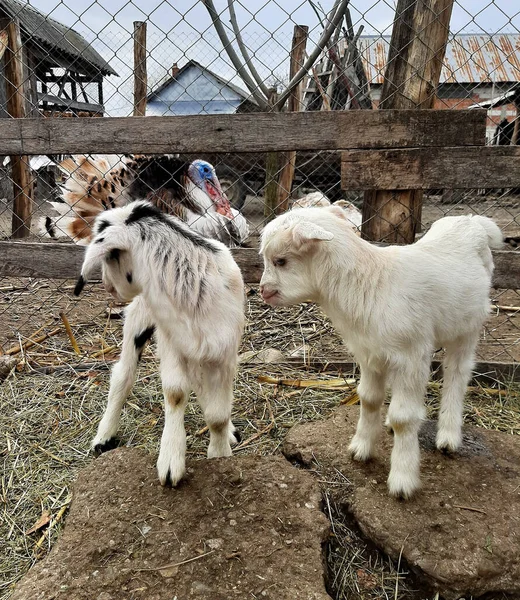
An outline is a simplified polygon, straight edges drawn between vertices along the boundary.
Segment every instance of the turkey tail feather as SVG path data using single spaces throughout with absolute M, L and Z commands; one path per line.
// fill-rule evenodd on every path
M 61 188 L 61 197 L 70 209 L 70 214 L 63 215 L 53 220 L 45 219 L 45 229 L 50 237 L 56 237 L 58 231 L 62 232 L 58 237 L 70 237 L 77 242 L 83 240 L 88 243 L 92 234 L 91 228 L 96 216 L 105 210 L 126 204 L 128 200 L 126 190 L 132 181 L 133 175 L 127 164 L 128 159 L 114 155 L 98 156 L 75 155 L 60 162 L 58 166 L 62 172 L 67 176 Z

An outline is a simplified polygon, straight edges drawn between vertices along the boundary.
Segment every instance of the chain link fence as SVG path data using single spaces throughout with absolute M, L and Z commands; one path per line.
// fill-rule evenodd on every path
M 241 45 L 257 76 L 255 97 L 237 71 L 203 3 L 155 2 L 153 6 L 140 2 L 113 3 L 98 1 L 80 9 L 75 3 L 40 0 L 28 4 L 15 0 L 0 1 L 4 22 L 18 21 L 21 39 L 18 56 L 10 52 L 7 25 L 3 32 L 2 116 L 10 119 L 15 91 L 23 92 L 23 109 L 25 116 L 48 118 L 127 116 L 134 112 L 134 21 L 146 22 L 148 29 L 144 43 L 146 59 L 146 115 L 234 114 L 264 110 L 265 94 L 282 94 L 291 78 L 290 57 L 295 25 L 305 25 L 300 64 L 314 51 L 328 23 L 330 7 L 311 2 L 279 4 L 273 0 L 263 4 L 234 3 L 233 19 L 224 4 L 215 9 L 226 35 L 237 46 L 236 20 Z M 486 135 L 488 144 L 510 144 L 518 141 L 517 112 L 520 105 L 520 16 L 509 4 L 496 0 L 489 2 L 455 2 L 451 18 L 450 31 L 438 88 L 430 91 L 433 107 L 451 110 L 479 106 L 488 109 Z M 341 190 L 340 155 L 336 152 L 297 152 L 293 177 L 286 181 L 288 154 L 279 155 L 266 173 L 267 154 L 213 154 L 209 145 L 207 154 L 197 157 L 210 160 L 235 213 L 247 221 L 238 243 L 255 248 L 266 213 L 286 208 L 305 195 L 302 203 L 346 200 L 353 222 L 360 226 L 363 192 Z M 380 0 L 366 9 L 360 2 L 347 4 L 344 16 L 298 89 L 297 110 L 377 110 L 383 90 L 395 5 Z M 105 200 L 82 178 L 86 172 L 78 163 L 64 163 L 65 156 L 21 157 L 31 177 L 23 194 L 31 199 L 30 214 L 13 215 L 15 186 L 11 175 L 16 166 L 9 157 L 2 157 L 0 232 L 5 240 L 25 229 L 26 241 L 71 241 L 72 227 L 89 229 L 89 222 L 78 208 L 83 194 L 103 208 Z M 7 353 L 49 321 L 57 320 L 56 307 L 75 308 L 90 321 L 95 316 L 70 297 L 70 283 L 2 279 L 0 315 L 3 333 L 2 350 Z M 441 216 L 471 213 L 485 214 L 496 219 L 515 248 L 519 238 L 519 198 L 515 189 L 458 190 L 438 189 L 425 192 L 422 209 L 422 231 Z M 520 355 L 517 291 L 498 290 L 493 299 L 496 311 L 487 328 L 479 356 L 483 360 L 515 361 Z M 116 155 L 107 161 L 93 156 L 96 185 L 110 181 L 133 159 Z M 22 58 L 23 80 L 17 91 L 9 82 L 10 66 Z M 63 186 L 71 190 L 79 181 L 80 187 L 70 194 L 80 223 L 71 224 L 74 214 L 64 202 Z M 265 193 L 273 179 L 281 190 L 266 210 Z M 292 348 L 283 347 L 285 352 L 299 352 L 307 348 L 305 337 Z M 323 356 L 327 344 L 312 349 Z M 123 194 L 109 202 L 128 201 Z M 139 177 L 142 171 L 136 166 L 132 177 Z
M 58 0 L 0 0 L 0 118 L 82 119 L 131 116 L 145 97 L 145 116 L 254 113 L 278 107 L 295 73 L 317 48 L 317 58 L 289 100 L 297 111 L 377 110 L 384 95 L 409 93 L 407 85 L 389 92 L 384 86 L 397 3 L 387 0 L 342 2 L 342 14 L 327 42 L 322 35 L 330 23 L 333 1 L 232 1 L 233 15 L 225 2 L 142 0 L 97 0 L 87 3 Z M 33 521 L 35 493 L 50 510 L 63 503 L 70 473 L 54 477 L 55 461 L 75 468 L 83 464 L 108 388 L 108 368 L 119 356 L 122 340 L 122 307 L 99 286 L 91 286 L 79 299 L 72 296 L 75 281 L 8 275 L 0 276 L 0 356 L 13 359 L 21 376 L 4 383 L 4 401 L 21 419 L 14 428 L 3 422 L 8 445 L 0 501 L 16 495 L 16 506 L 1 525 L 6 561 L 0 564 L 0 598 L 8 598 L 13 584 L 36 558 L 24 529 Z M 241 154 L 215 154 L 208 142 L 207 152 L 194 156 L 44 156 L 0 157 L 0 241 L 34 243 L 34 263 L 42 263 L 44 244 L 59 243 L 70 249 L 77 242 L 87 243 L 94 213 L 132 200 L 138 192 L 179 217 L 187 213 L 176 209 L 179 182 L 186 182 L 188 165 L 197 158 L 211 162 L 230 206 L 223 211 L 211 206 L 189 224 L 203 233 L 207 222 L 230 245 L 257 249 L 260 230 L 268 218 L 292 206 L 340 202 L 359 231 L 366 192 L 341 188 L 341 153 L 333 151 Z M 452 111 L 474 107 L 487 109 L 486 139 L 488 144 L 518 145 L 520 124 L 520 11 L 508 0 L 459 0 L 454 3 L 447 46 L 438 86 L 431 88 L 421 102 Z M 309 304 L 274 310 L 263 304 L 253 284 L 247 287 L 247 323 L 241 350 L 242 364 L 286 360 L 307 364 L 314 358 L 326 363 L 351 359 L 334 329 L 318 308 Z M 519 189 L 438 189 L 423 192 L 419 234 L 444 215 L 481 214 L 494 218 L 504 232 L 512 254 L 520 243 Z M 493 289 L 493 310 L 483 332 L 477 358 L 481 362 L 520 362 L 520 299 L 518 289 Z M 155 452 L 158 425 L 157 362 L 148 351 L 142 362 L 138 387 L 145 410 L 131 404 L 124 421 L 125 435 Z M 283 435 L 266 422 L 266 408 L 254 399 L 263 397 L 255 371 L 244 370 L 236 389 L 237 403 L 247 407 L 235 421 L 255 441 L 252 450 L 275 452 Z M 299 420 L 290 402 L 267 394 L 284 428 Z M 36 465 L 32 432 L 22 444 L 23 428 L 45 435 L 45 468 Z M 252 93 L 225 46 L 232 45 L 241 65 L 253 63 L 256 75 L 248 73 L 256 92 Z M 136 85 L 133 53 L 144 49 L 147 77 Z M 311 419 L 340 400 L 329 396 L 310 406 Z M 202 457 L 205 451 L 198 431 L 190 437 L 194 454 Z M 207 7 L 215 9 L 229 43 L 217 32 Z M 162 168 L 161 184 L 149 176 L 151 163 Z M 54 435 L 66 422 L 71 433 L 63 442 Z M 147 23 L 146 36 L 135 42 L 140 26 L 133 23 Z M 39 545 L 38 552 L 52 545 L 54 532 Z M 27 492 L 26 481 L 39 480 L 32 495 Z M 225 225 L 231 218 L 237 229 L 232 237 Z M 288 375 L 284 368 L 271 366 L 279 377 Z M 265 431 L 274 432 L 267 442 L 261 438 Z M 52 503 L 46 496 L 52 479 Z

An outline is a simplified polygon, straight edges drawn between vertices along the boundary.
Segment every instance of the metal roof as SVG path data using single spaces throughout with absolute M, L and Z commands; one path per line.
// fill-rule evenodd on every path
M 46 15 L 28 4 L 15 0 L 0 0 L 0 7 L 8 16 L 19 20 L 22 36 L 27 41 L 32 39 L 58 50 L 74 59 L 80 72 L 82 62 L 94 67 L 105 75 L 118 75 L 115 71 L 100 55 L 79 33 Z M 48 57 L 52 60 L 52 54 Z
M 511 82 L 520 81 L 520 34 L 460 34 L 452 36 L 448 41 L 445 58 L 440 80 L 441 83 L 484 83 Z M 359 41 L 359 47 L 369 82 L 373 84 L 383 84 L 384 73 L 390 42 L 390 36 L 360 36 Z M 345 52 L 342 47 L 341 53 Z

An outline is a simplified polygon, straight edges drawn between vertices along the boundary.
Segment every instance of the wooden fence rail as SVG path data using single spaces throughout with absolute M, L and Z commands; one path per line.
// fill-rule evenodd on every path
M 405 148 L 485 145 L 486 110 L 435 111 L 393 110 L 345 111 L 278 113 L 254 113 L 234 115 L 207 115 L 164 117 L 139 117 L 60 119 L 0 119 L 0 155 L 26 154 L 31 155 L 90 153 L 208 153 L 285 151 L 298 150 L 335 150 L 363 148 Z
M 418 148 L 382 150 L 351 150 L 342 152 L 342 188 L 346 190 L 384 190 L 514 188 L 520 187 L 520 146 L 468 146 L 466 147 Z
M 27 277 L 61 279 L 76 279 L 79 275 L 85 251 L 84 247 L 71 244 L 59 243 L 44 243 L 0 242 L 0 276 Z M 520 253 L 508 251 L 493 251 L 495 264 L 494 287 L 502 289 L 520 289 Z M 233 255 L 242 271 L 244 279 L 247 283 L 259 283 L 263 269 L 263 262 L 256 249 L 232 249 Z

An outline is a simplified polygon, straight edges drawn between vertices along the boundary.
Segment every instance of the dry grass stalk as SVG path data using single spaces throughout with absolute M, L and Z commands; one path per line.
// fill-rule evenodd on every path
M 41 548 L 44 542 L 50 535 L 52 529 L 55 525 L 59 523 L 69 506 L 73 498 L 69 497 L 65 503 L 60 509 L 55 517 L 50 521 L 48 529 L 46 531 L 40 538 L 35 545 L 35 551 Z
M 61 328 L 56 328 L 50 332 L 33 339 L 29 339 L 23 343 L 19 343 L 15 346 L 8 349 L 5 353 L 7 355 L 13 355 L 19 353 L 28 349 L 35 345 L 40 343 L 51 337 L 61 332 Z
M 81 353 L 68 319 L 64 312 L 60 312 L 59 315 L 63 323 L 68 337 L 71 343 L 73 349 L 76 354 L 80 355 Z
M 356 383 L 355 379 L 334 378 L 332 379 L 306 379 L 302 380 L 280 379 L 275 378 L 265 375 L 261 375 L 257 378 L 260 383 L 264 383 L 281 386 L 285 386 L 301 388 L 326 389 L 343 390 L 352 390 L 352 385 Z

